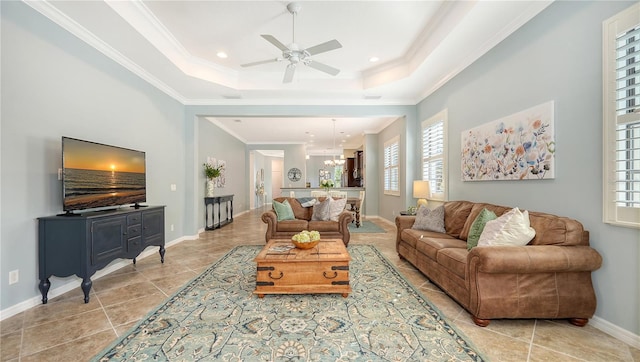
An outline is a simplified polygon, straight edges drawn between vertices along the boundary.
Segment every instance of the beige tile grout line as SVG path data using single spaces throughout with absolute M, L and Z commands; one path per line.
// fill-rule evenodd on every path
M 23 347 L 25 330 L 26 316 L 25 312 L 22 312 L 22 324 L 21 328 L 20 345 L 18 355 L 18 361 L 20 361 L 22 356 Z
M 534 322 L 534 324 L 531 339 L 529 344 L 529 348 L 527 358 L 527 362 L 531 361 L 530 360 L 533 346 L 533 344 L 535 337 L 536 330 L 538 322 L 537 318 Z
M 120 337 L 119 336 L 108 314 L 105 309 L 105 308 L 100 299 L 95 291 L 93 291 L 94 296 L 99 304 L 103 312 L 116 336 L 116 337 Z

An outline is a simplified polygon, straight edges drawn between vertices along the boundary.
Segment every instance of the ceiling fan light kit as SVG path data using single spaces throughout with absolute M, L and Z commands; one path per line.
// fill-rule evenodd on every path
M 287 4 L 287 10 L 293 15 L 293 29 L 292 42 L 288 47 L 273 36 L 264 33 L 260 36 L 282 51 L 282 57 L 274 58 L 250 63 L 242 64 L 241 67 L 247 67 L 286 60 L 290 61 L 288 62 L 282 83 L 291 83 L 293 79 L 297 65 L 301 63 L 319 71 L 335 76 L 341 71 L 331 66 L 312 60 L 311 56 L 322 53 L 341 48 L 343 46 L 335 39 L 316 45 L 306 49 L 301 48 L 295 41 L 295 20 L 296 16 L 303 6 L 300 3 L 294 2 Z

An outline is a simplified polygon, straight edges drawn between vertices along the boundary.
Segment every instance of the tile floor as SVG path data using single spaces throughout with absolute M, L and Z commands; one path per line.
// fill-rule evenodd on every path
M 48 305 L 40 305 L 0 322 L 0 355 L 2 361 L 69 361 L 88 360 L 124 333 L 162 301 L 236 245 L 243 244 L 264 244 L 263 236 L 267 226 L 259 219 L 262 209 L 257 209 L 234 218 L 234 223 L 217 230 L 201 233 L 199 239 L 184 241 L 167 249 L 165 263 L 161 264 L 157 255 L 147 257 L 94 281 L 89 304 L 83 303 L 81 288 L 49 300 Z M 588 325 L 582 328 L 573 326 L 564 321 L 532 320 L 496 320 L 485 328 L 475 326 L 465 311 L 409 264 L 400 260 L 395 251 L 395 225 L 379 220 L 378 224 L 384 227 L 386 233 L 367 234 L 351 233 L 351 243 L 367 243 L 375 245 L 400 269 L 402 273 L 430 299 L 478 348 L 490 361 L 640 361 L 640 351 Z

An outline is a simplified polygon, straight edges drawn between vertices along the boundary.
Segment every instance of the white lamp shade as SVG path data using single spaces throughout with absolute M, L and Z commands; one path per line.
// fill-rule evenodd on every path
M 429 181 L 416 180 L 414 181 L 413 182 L 413 197 L 419 199 L 426 199 L 430 197 L 430 190 Z
M 430 190 L 429 181 L 415 180 L 413 182 L 413 197 L 418 199 L 417 206 L 419 207 L 422 205 L 427 206 L 427 201 L 426 199 L 430 197 Z

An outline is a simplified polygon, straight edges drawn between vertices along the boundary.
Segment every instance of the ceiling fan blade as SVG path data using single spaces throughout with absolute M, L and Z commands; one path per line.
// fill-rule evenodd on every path
M 330 51 L 336 49 L 341 48 L 342 46 L 337 40 L 333 39 L 324 43 L 322 43 L 306 49 L 307 52 L 311 55 L 313 55 L 321 53 Z
M 275 59 L 271 59 L 254 62 L 250 63 L 242 64 L 239 66 L 244 67 L 249 67 L 273 62 L 277 62 L 283 60 L 280 58 L 273 58 Z
M 334 76 L 338 74 L 340 70 L 327 65 L 322 63 L 317 62 L 312 60 L 307 64 L 308 66 L 320 71 L 327 73 Z
M 274 37 L 271 35 L 264 35 L 264 34 L 260 36 L 262 37 L 269 42 L 278 48 L 283 52 L 289 50 L 287 46 L 286 46 Z
M 283 79 L 283 83 L 290 83 L 292 82 L 296 67 L 295 65 L 291 64 L 289 64 L 286 69 L 285 74 Z

